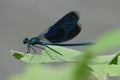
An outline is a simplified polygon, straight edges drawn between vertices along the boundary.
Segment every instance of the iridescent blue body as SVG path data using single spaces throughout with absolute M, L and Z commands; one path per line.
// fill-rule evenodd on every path
M 82 46 L 91 45 L 94 43 L 92 42 L 88 42 L 76 43 L 66 44 L 68 43 L 64 44 L 60 42 L 64 42 L 72 39 L 77 35 L 80 33 L 81 29 L 81 24 L 78 24 L 79 18 L 78 13 L 74 11 L 73 11 L 71 12 L 70 12 L 64 16 L 57 22 L 52 26 L 50 27 L 49 28 L 47 32 L 44 32 L 44 33 L 30 39 L 26 38 L 23 40 L 24 45 L 25 44 L 28 44 L 28 51 L 29 53 L 30 51 L 29 47 L 30 48 L 32 48 L 35 52 L 35 49 L 33 47 L 36 45 L 42 45 L 52 50 L 61 55 L 62 55 L 61 53 L 49 47 L 48 45 L 64 46 Z

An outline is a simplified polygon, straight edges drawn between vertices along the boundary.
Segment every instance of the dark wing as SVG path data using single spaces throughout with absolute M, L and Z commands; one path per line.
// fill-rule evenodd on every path
M 73 11 L 69 13 L 63 17 L 51 27 L 49 28 L 48 32 L 44 34 L 44 37 L 49 41 L 53 43 L 57 43 L 67 41 L 73 38 L 78 34 L 79 34 L 80 30 L 81 32 L 81 27 L 79 27 L 78 23 L 77 25 L 79 18 L 79 17 L 76 12 Z

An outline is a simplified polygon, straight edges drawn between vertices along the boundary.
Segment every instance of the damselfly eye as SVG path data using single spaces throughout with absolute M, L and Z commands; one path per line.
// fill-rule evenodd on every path
M 28 42 L 28 38 L 26 38 L 23 40 L 23 44 L 26 44 Z

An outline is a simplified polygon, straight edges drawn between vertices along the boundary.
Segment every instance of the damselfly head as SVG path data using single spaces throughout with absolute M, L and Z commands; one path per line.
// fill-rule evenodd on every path
M 30 39 L 26 38 L 23 40 L 23 44 L 29 43 L 28 42 L 28 40 Z

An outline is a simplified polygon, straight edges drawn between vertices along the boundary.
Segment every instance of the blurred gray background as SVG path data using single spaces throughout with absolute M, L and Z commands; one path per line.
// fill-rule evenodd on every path
M 10 50 L 17 50 L 23 52 L 27 51 L 26 50 L 26 46 L 22 44 L 22 42 L 25 37 L 29 37 L 30 38 L 38 34 L 43 31 L 47 28 L 51 26 L 58 20 L 67 13 L 74 10 L 80 12 L 80 22 L 82 25 L 82 31 L 75 39 L 71 40 L 71 42 L 75 42 L 90 41 L 94 40 L 102 34 L 107 31 L 116 28 L 120 25 L 120 0 L 0 0 L 0 80 L 5 80 L 8 78 L 12 75 L 22 72 L 22 71 L 27 64 L 21 61 L 17 60 L 13 57 L 11 55 Z M 80 50 L 81 47 L 80 47 L 75 48 Z

